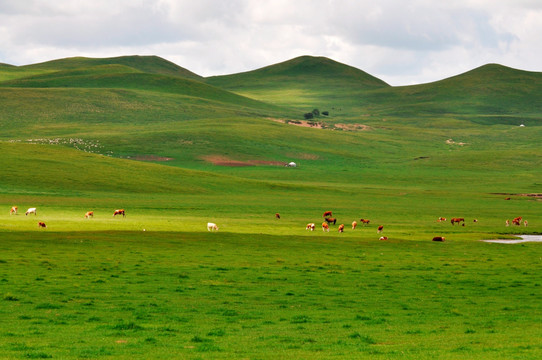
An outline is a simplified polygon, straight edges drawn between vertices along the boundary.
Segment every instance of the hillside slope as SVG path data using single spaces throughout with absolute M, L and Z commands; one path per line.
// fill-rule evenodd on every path
M 291 60 L 252 71 L 230 75 L 211 77 L 204 79 L 207 83 L 250 97 L 267 102 L 283 106 L 291 106 L 311 110 L 315 107 L 324 107 L 328 110 L 332 107 L 342 107 L 350 102 L 350 99 L 354 98 L 369 90 L 390 87 L 385 82 L 359 69 L 323 57 L 301 56 Z
M 390 86 L 381 80 L 361 70 L 335 61 L 328 58 L 323 57 L 302 56 L 287 61 L 251 71 L 230 75 L 210 77 L 206 78 L 206 82 L 226 88 L 233 89 L 257 87 L 267 87 L 282 84 L 286 86 L 290 84 L 309 79 L 323 79 L 334 82 L 344 82 L 355 84 L 361 88 L 370 89 Z M 256 79 L 257 83 L 253 83 Z
M 150 73 L 144 73 L 130 67 L 115 65 L 104 65 L 92 67 L 71 69 L 33 75 L 22 78 L 1 82 L 0 86 L 6 88 L 88 88 L 109 89 L 127 89 L 137 91 L 165 92 L 175 94 L 233 104 L 240 107 L 251 107 L 257 109 L 273 109 L 278 110 L 277 106 L 270 105 L 241 96 L 198 81 L 182 78 Z
M 518 70 L 495 64 L 489 64 L 465 73 L 432 83 L 383 89 L 367 93 L 364 102 L 371 113 L 376 113 L 382 116 L 436 116 L 446 114 L 467 117 L 485 124 L 500 123 L 512 123 L 518 125 L 530 119 L 538 120 L 528 122 L 534 126 L 541 120 L 542 104 L 538 99 L 542 98 L 542 72 L 530 72 Z
M 36 70 L 45 70 L 50 71 L 67 70 L 104 65 L 122 65 L 133 68 L 145 73 L 165 75 L 201 81 L 202 77 L 165 59 L 155 56 L 119 56 L 121 57 L 103 58 L 98 58 L 76 57 L 53 60 L 41 63 L 22 66 L 23 69 Z

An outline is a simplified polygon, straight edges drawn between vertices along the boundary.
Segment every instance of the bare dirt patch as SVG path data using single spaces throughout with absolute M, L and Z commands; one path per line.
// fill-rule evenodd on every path
M 305 160 L 317 160 L 321 157 L 317 155 L 316 154 L 304 153 L 287 153 L 286 156 L 293 158 Z
M 222 155 L 207 155 L 200 158 L 204 160 L 218 166 L 237 167 L 242 167 L 263 165 L 280 166 L 284 166 L 286 163 L 279 161 L 257 160 L 249 160 L 243 161 L 239 160 L 235 160 Z
M 461 146 L 467 145 L 467 143 L 461 142 L 456 142 L 452 139 L 447 139 L 446 142 L 446 144 L 452 145 L 456 145 Z
M 163 157 L 152 155 L 134 155 L 132 156 L 127 156 L 126 158 L 131 160 L 144 161 L 163 162 L 174 160 L 174 158 L 167 157 Z
M 363 124 L 335 124 L 334 127 L 340 129 L 348 131 L 367 131 L 372 129 L 368 126 Z
M 542 201 L 542 193 L 493 193 L 496 195 L 508 196 L 505 198 L 508 200 L 512 199 L 509 197 L 513 196 L 520 197 L 527 197 L 538 201 Z
M 304 120 L 291 120 L 272 118 L 268 118 L 268 119 L 273 121 L 296 126 L 314 128 L 321 129 L 325 128 L 324 127 L 323 123 Z
M 340 124 L 342 123 L 334 124 L 327 124 L 320 122 L 311 121 L 303 120 L 291 120 L 272 118 L 267 118 L 273 121 L 287 124 L 296 126 L 312 128 L 321 129 L 332 129 L 330 130 L 338 129 L 348 131 L 367 131 L 372 129 L 368 125 L 360 124 Z

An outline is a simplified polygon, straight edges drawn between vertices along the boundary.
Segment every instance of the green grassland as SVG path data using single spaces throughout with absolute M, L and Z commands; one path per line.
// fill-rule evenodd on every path
M 360 70 L 323 58 L 303 57 L 243 74 L 204 78 L 157 57 L 130 56 L 104 59 L 72 58 L 19 67 L 0 64 L 0 238 L 0 359 L 50 358 L 71 359 L 394 359 L 536 359 L 542 357 L 540 288 L 542 249 L 538 243 L 490 244 L 478 240 L 542 233 L 541 193 L 542 73 L 526 72 L 492 64 L 430 84 L 394 88 Z M 325 210 L 330 210 L 346 230 L 339 235 L 336 225 L 326 234 L 319 227 Z M 312 119 L 323 128 L 294 126 L 314 109 L 330 112 Z M 520 216 L 529 221 L 529 227 L 505 226 L 505 220 Z M 465 227 L 436 221 L 440 217 L 465 217 Z M 368 218 L 372 223 L 350 230 L 351 221 Z M 215 234 L 206 230 L 208 220 L 221 227 Z M 112 217 L 117 208 L 126 208 L 126 218 Z M 38 207 L 37 215 L 23 215 L 28 207 Z M 304 229 L 309 222 L 317 223 L 315 233 Z M 444 243 L 431 242 L 433 236 L 446 236 Z M 8 214 L 13 205 L 19 206 L 19 215 Z M 91 209 L 96 215 L 89 220 L 82 216 Z M 37 228 L 38 220 L 47 223 L 47 229 Z M 295 160 L 296 169 L 282 166 Z M 377 225 L 384 225 L 383 234 L 377 234 Z

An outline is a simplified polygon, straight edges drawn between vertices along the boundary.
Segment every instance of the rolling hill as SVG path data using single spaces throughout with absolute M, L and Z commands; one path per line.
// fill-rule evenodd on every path
M 285 106 L 293 106 L 297 108 L 311 110 L 315 107 L 326 107 L 327 111 L 334 107 L 352 107 L 352 100 L 363 95 L 366 91 L 390 87 L 385 82 L 363 71 L 324 57 L 302 56 L 291 60 L 252 71 L 230 75 L 211 77 L 204 79 L 207 83 L 263 101 Z
M 206 82 L 260 100 L 285 106 L 303 107 L 309 111 L 315 108 L 330 111 L 332 117 L 325 119 L 331 123 L 339 121 L 353 122 L 358 120 L 360 116 L 381 118 L 386 117 L 401 117 L 405 118 L 450 115 L 456 116 L 469 115 L 474 121 L 487 124 L 503 122 L 518 125 L 528 120 L 532 125 L 538 125 L 542 106 L 536 99 L 542 97 L 542 73 L 522 71 L 495 64 L 489 64 L 456 76 L 431 83 L 410 86 L 392 87 L 364 72 L 328 59 L 304 56 L 282 63 L 245 73 L 206 78 Z
M 67 145 L 72 137 L 100 146 L 88 151 L 132 159 L 160 157 L 170 158 L 166 165 L 222 173 L 256 179 L 263 176 L 274 181 L 318 183 L 336 181 L 335 171 L 342 168 L 341 181 L 347 185 L 362 176 L 365 181 L 376 184 L 382 181 L 419 181 L 448 164 L 442 172 L 459 175 L 464 183 L 479 177 L 474 169 L 515 171 L 515 163 L 540 163 L 536 146 L 531 138 L 540 124 L 541 73 L 526 72 L 497 65 L 488 65 L 457 76 L 432 83 L 405 87 L 393 87 L 362 71 L 326 58 L 305 56 L 245 73 L 202 79 L 197 76 L 185 76 L 185 70 L 157 57 L 124 57 L 103 59 L 71 58 L 15 68 L 3 66 L 0 75 L 16 71 L 0 84 L 2 140 L 26 141 L 33 139 L 55 140 Z M 296 127 L 287 124 L 298 124 L 304 113 L 316 108 L 330 111 L 329 115 L 315 118 L 328 130 Z M 270 164 L 284 163 L 292 160 L 310 166 L 310 171 L 285 172 Z M 219 158 L 224 163 L 260 163 L 265 165 L 237 168 L 221 166 L 210 160 Z M 499 150 L 517 148 L 523 159 L 510 159 L 508 153 Z M 506 127 L 521 123 L 530 127 L 529 133 Z M 504 125 L 488 133 L 485 125 Z M 511 141 L 511 130 L 515 141 L 522 141 L 521 149 Z M 483 159 L 489 157 L 502 162 L 489 163 Z
M 76 57 L 54 60 L 41 63 L 24 66 L 22 68 L 33 70 L 55 71 L 64 70 L 71 70 L 98 66 L 103 65 L 123 65 L 140 71 L 145 73 L 156 74 L 178 77 L 195 80 L 201 80 L 202 77 L 165 59 L 155 56 L 122 56 L 111 58 L 98 58 Z

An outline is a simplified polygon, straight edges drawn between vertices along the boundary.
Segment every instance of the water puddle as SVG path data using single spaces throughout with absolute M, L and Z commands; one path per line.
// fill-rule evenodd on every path
M 517 236 L 521 238 L 522 239 L 512 240 L 499 239 L 497 240 L 483 240 L 481 241 L 492 243 L 511 244 L 515 244 L 529 242 L 542 242 L 542 235 L 515 235 Z

